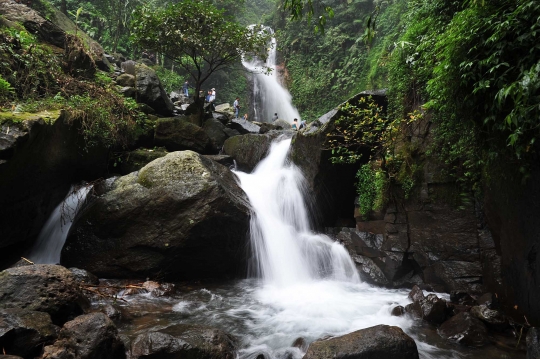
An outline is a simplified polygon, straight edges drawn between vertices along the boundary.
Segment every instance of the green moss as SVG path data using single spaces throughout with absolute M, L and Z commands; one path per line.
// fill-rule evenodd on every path
M 46 123 L 51 124 L 55 122 L 59 118 L 61 114 L 61 110 L 51 110 L 49 111 L 41 111 L 36 113 L 26 112 L 0 112 L 0 124 L 9 123 L 17 124 L 27 120 L 34 120 L 43 119 Z

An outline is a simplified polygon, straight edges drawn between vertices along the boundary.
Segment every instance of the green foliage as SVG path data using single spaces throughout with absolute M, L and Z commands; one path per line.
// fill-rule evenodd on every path
M 222 10 L 218 10 L 208 1 L 186 0 L 180 3 L 170 5 L 163 9 L 157 9 L 147 6 L 138 7 L 133 15 L 132 28 L 133 37 L 140 46 L 165 54 L 186 71 L 191 77 L 196 85 L 195 93 L 197 97 L 202 84 L 216 71 L 239 61 L 242 54 L 251 53 L 263 55 L 269 35 L 256 29 L 248 29 L 231 20 L 225 16 Z
M 61 61 L 53 51 L 45 45 L 38 43 L 35 37 L 26 31 L 12 28 L 0 29 L 0 76 L 13 87 L 13 94 L 15 98 L 37 98 L 45 96 L 52 93 L 57 93 L 60 89 L 60 82 L 64 76 L 60 65 Z
M 387 71 L 389 54 L 400 33 L 400 24 L 407 0 L 399 0 L 379 2 L 371 0 L 357 0 L 349 2 L 333 0 L 325 2 L 334 9 L 335 17 L 327 21 L 324 34 L 314 34 L 309 27 L 306 19 L 295 21 L 286 20 L 286 12 L 277 13 L 282 17 L 274 16 L 273 27 L 283 29 L 278 32 L 278 42 L 283 60 L 288 71 L 288 85 L 294 101 L 303 118 L 314 119 L 327 112 L 346 99 L 366 89 L 384 88 L 388 86 Z M 364 35 L 369 21 L 371 35 L 376 35 L 366 44 Z
M 2 103 L 2 97 L 8 97 L 6 96 L 14 92 L 14 89 L 9 82 L 8 82 L 0 76 L 0 103 Z
M 345 163 L 354 163 L 361 159 L 364 153 L 369 153 L 368 161 L 374 156 L 381 155 L 385 138 L 388 133 L 390 122 L 383 110 L 370 96 L 360 98 L 357 104 L 353 104 L 347 103 L 340 107 L 341 115 L 335 122 L 333 131 L 327 134 L 327 138 L 325 143 L 325 147 L 332 150 L 332 155 L 329 160 L 334 164 Z
M 386 195 L 388 184 L 386 173 L 380 169 L 373 170 L 370 164 L 364 164 L 359 170 L 356 175 L 357 181 L 357 193 L 359 196 L 358 203 L 360 211 L 364 220 L 367 220 L 371 212 L 380 210 L 385 206 L 387 197 Z
M 175 72 L 160 66 L 157 66 L 155 69 L 158 76 L 166 92 L 169 93 L 172 91 L 179 91 L 182 87 L 185 81 L 184 77 Z
M 540 62 L 539 31 L 540 3 L 528 0 L 497 0 L 489 2 L 471 1 L 462 4 L 458 2 L 416 0 L 409 3 L 408 26 L 393 52 L 390 60 L 391 100 L 392 116 L 398 117 L 421 105 L 432 113 L 432 120 L 436 124 L 433 154 L 447 164 L 451 175 L 467 189 L 477 188 L 482 179 L 485 168 L 495 161 L 506 159 L 520 162 L 524 169 L 537 157 L 537 139 L 540 135 L 538 120 L 540 116 Z

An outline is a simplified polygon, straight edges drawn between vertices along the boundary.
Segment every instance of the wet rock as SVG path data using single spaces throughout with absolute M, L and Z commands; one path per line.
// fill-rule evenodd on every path
M 169 296 L 174 294 L 175 292 L 175 285 L 171 283 L 160 283 L 153 281 L 147 281 L 143 283 L 142 287 L 148 291 L 152 296 L 157 297 Z
M 86 269 L 102 278 L 145 278 L 159 275 L 165 278 L 184 279 L 219 278 L 235 275 L 245 264 L 245 248 L 249 223 L 249 206 L 245 194 L 238 185 L 234 176 L 228 168 L 192 151 L 181 151 L 171 153 L 148 164 L 139 171 L 116 179 L 109 191 L 94 200 L 91 206 L 75 221 L 62 253 L 62 260 L 68 265 Z
M 377 262 L 372 259 L 365 256 L 359 255 L 353 255 L 351 256 L 355 263 L 357 267 L 360 276 L 362 280 L 372 284 L 381 285 L 385 286 L 391 284 L 391 283 L 387 278 Z
M 424 290 L 420 289 L 416 284 L 412 289 L 408 296 L 408 298 L 415 302 L 423 300 L 425 297 L 423 293 L 423 291 Z
M 43 345 L 52 344 L 57 337 L 60 328 L 52 324 L 50 316 L 48 313 L 27 310 L 15 308 L 0 310 L 0 347 L 7 353 L 18 355 L 25 357 L 33 357 L 38 356 L 41 352 Z
M 104 304 L 98 309 L 105 315 L 112 320 L 117 320 L 121 319 L 122 315 L 121 311 L 115 306 L 110 304 Z
M 138 64 L 135 66 L 136 76 L 137 101 L 148 105 L 154 109 L 158 114 L 167 116 L 172 114 L 174 106 L 163 88 L 159 79 L 154 70 L 147 66 L 142 64 Z
M 461 291 L 451 291 L 450 296 L 450 301 L 453 303 L 464 305 L 472 306 L 477 304 L 477 303 L 467 292 Z
M 447 311 L 446 301 L 438 297 L 434 294 L 430 294 L 424 299 L 420 301 L 424 320 L 436 325 L 443 323 L 446 318 L 446 309 Z
M 422 307 L 419 301 L 408 304 L 408 305 L 405 306 L 405 312 L 414 318 L 421 319 L 423 318 L 423 314 Z
M 477 347 L 485 345 L 488 341 L 487 329 L 483 323 L 466 312 L 456 315 L 442 324 L 438 331 L 439 334 L 442 338 L 450 340 L 466 346 Z
M 419 358 L 415 341 L 403 332 L 400 328 L 391 326 L 381 325 L 364 329 L 342 336 L 326 340 L 313 342 L 309 347 L 303 359 L 322 359 L 345 358 L 369 359 L 373 358 L 396 359 L 408 359 Z
M 398 305 L 392 309 L 391 314 L 393 316 L 403 316 L 401 315 L 405 314 L 405 308 L 402 306 Z
M 255 134 L 259 134 L 260 132 L 261 127 L 254 123 L 246 120 L 242 118 L 233 118 L 228 125 L 228 127 L 236 130 L 242 134 L 249 134 L 247 133 Z
M 453 303 L 448 303 L 447 301 L 447 312 L 449 316 L 453 316 L 463 312 L 469 312 L 471 308 L 470 306 L 466 305 L 457 304 Z
M 18 308 L 49 313 L 54 324 L 62 324 L 70 318 L 83 313 L 83 311 L 89 304 L 73 275 L 69 270 L 61 266 L 41 264 L 8 269 L 0 272 L 0 309 Z
M 23 359 L 22 357 L 14 355 L 0 355 L 0 359 Z
M 490 309 L 487 305 L 483 304 L 484 305 L 475 306 L 471 308 L 470 312 L 472 316 L 476 318 L 481 320 L 488 325 L 488 327 L 492 328 L 498 331 L 503 331 L 509 326 L 509 322 L 507 318 L 499 311 Z
M 527 353 L 527 359 L 540 359 L 540 329 L 538 328 L 530 328 L 528 332 L 526 337 Z
M 209 359 L 221 358 L 222 359 L 234 359 L 236 350 L 236 339 L 227 333 L 215 328 L 197 325 L 186 325 L 182 324 L 175 325 L 159 331 L 145 333 L 137 336 L 131 345 L 131 359 L 148 358 L 186 358 Z
M 125 349 L 124 344 L 118 335 L 117 329 L 112 321 L 104 313 L 91 313 L 77 317 L 64 325 L 59 334 L 58 340 L 53 344 L 44 348 L 43 359 L 63 359 L 67 358 L 82 359 L 125 359 Z
M 223 146 L 225 140 L 229 137 L 225 131 L 226 127 L 220 121 L 213 118 L 205 120 L 203 127 L 204 132 L 207 134 L 211 142 L 214 152 L 219 152 Z
M 493 309 L 498 309 L 499 307 L 499 302 L 498 298 L 495 294 L 491 293 L 485 293 L 477 299 L 478 305 L 486 305 L 488 308 Z
M 99 280 L 98 277 L 87 271 L 83 269 L 76 268 L 72 267 L 74 268 L 69 268 L 69 270 L 73 275 L 76 281 L 80 283 L 90 284 L 97 285 L 99 284 Z
M 300 337 L 296 339 L 295 339 L 291 346 L 294 347 L 298 348 L 302 351 L 304 352 L 307 350 L 308 346 L 308 345 L 304 338 Z
M 212 153 L 211 140 L 205 131 L 200 127 L 191 123 L 184 117 L 177 117 L 175 118 L 162 118 L 157 120 L 155 130 L 155 136 L 154 140 L 156 145 L 165 147 L 169 152 L 176 151 L 191 150 L 202 154 L 207 153 Z
M 274 124 L 266 123 L 255 122 L 253 123 L 257 125 L 260 127 L 259 132 L 259 134 L 263 134 L 268 132 L 272 130 L 281 130 L 282 128 L 278 126 L 272 125 Z
M 239 169 L 245 171 L 252 171 L 257 164 L 266 156 L 272 142 L 278 135 L 269 133 L 264 135 L 256 134 L 250 134 L 231 137 L 226 140 L 223 147 L 224 154 L 229 155 L 234 158 Z

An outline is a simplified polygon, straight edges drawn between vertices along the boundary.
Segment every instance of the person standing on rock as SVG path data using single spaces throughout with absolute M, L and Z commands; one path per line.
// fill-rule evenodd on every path
M 214 87 L 213 89 L 212 87 L 211 92 L 210 102 L 214 102 L 216 97 L 216 92 Z
M 239 111 L 240 107 L 239 102 L 239 97 L 236 97 L 235 101 L 234 101 L 233 105 L 235 112 L 235 118 L 238 119 Z
M 272 118 L 272 122 L 276 121 L 278 119 L 278 115 L 276 112 Z
M 298 128 L 298 121 L 295 117 L 293 121 L 292 128 L 293 130 L 297 130 Z
M 246 122 L 248 119 L 248 115 L 246 112 L 243 117 Z
M 189 87 L 192 87 L 189 84 L 188 80 L 186 80 L 183 85 L 183 92 L 186 97 L 189 97 Z

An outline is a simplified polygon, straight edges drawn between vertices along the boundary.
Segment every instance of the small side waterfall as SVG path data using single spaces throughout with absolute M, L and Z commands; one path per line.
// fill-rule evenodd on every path
M 280 84 L 276 66 L 276 56 L 277 52 L 276 39 L 272 38 L 268 51 L 268 57 L 265 63 L 256 58 L 250 61 L 243 61 L 243 65 L 253 73 L 253 95 L 254 103 L 252 104 L 254 113 L 254 120 L 261 122 L 270 122 L 275 112 L 279 118 L 292 123 L 294 118 L 300 119 L 300 115 L 297 109 L 293 106 L 291 101 L 292 97 L 288 91 Z M 269 75 L 265 74 L 265 67 L 272 70 Z M 266 30 L 273 32 L 270 28 Z
M 55 209 L 51 214 L 41 231 L 35 244 L 27 258 L 38 264 L 56 264 L 60 262 L 60 258 L 61 252 L 74 219 L 78 212 L 84 204 L 87 196 L 93 186 L 83 186 L 77 189 L 71 188 L 66 197 Z
M 354 264 L 344 247 L 322 234 L 316 234 L 311 231 L 308 210 L 303 198 L 305 190 L 304 179 L 299 169 L 287 160 L 291 139 L 273 143 L 268 155 L 256 168 L 252 174 L 237 172 L 242 187 L 249 199 L 254 211 L 251 222 L 251 241 L 254 259 L 251 274 L 262 278 L 265 282 L 280 286 L 288 286 L 326 279 L 358 283 L 359 277 Z

